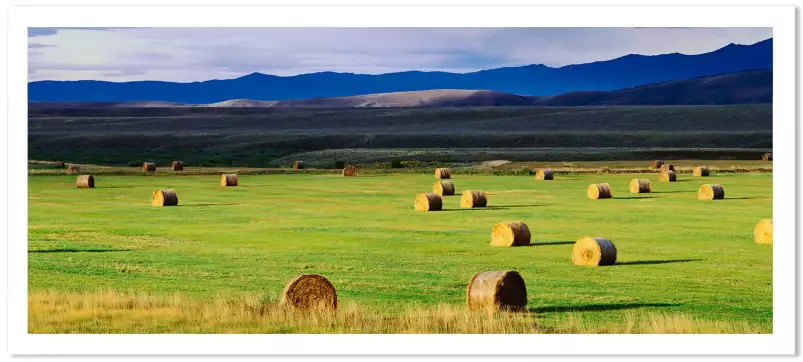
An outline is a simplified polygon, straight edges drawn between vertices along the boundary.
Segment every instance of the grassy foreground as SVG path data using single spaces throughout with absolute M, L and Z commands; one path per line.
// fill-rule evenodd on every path
M 97 189 L 75 189 L 73 176 L 29 176 L 29 331 L 33 333 L 158 333 L 239 332 L 425 333 L 772 333 L 772 246 L 752 243 L 752 231 L 758 220 L 772 217 L 772 174 L 717 174 L 700 179 L 683 172 L 676 183 L 659 183 L 657 174 L 560 175 L 553 181 L 537 181 L 527 176 L 456 175 L 454 180 L 458 193 L 466 189 L 485 190 L 490 197 L 488 209 L 459 209 L 459 197 L 445 197 L 443 212 L 422 213 L 411 210 L 415 193 L 432 191 L 433 176 L 417 174 L 377 174 L 346 178 L 329 174 L 241 175 L 241 187 L 220 189 L 218 175 L 199 175 L 175 177 L 97 176 Z M 477 271 L 517 269 L 528 284 L 528 311 L 522 314 L 465 312 L 465 285 Z M 302 316 L 275 306 L 284 284 L 297 274 L 322 273 L 335 285 L 342 308 L 333 314 Z M 607 237 L 619 249 L 617 266 L 585 269 L 571 264 L 572 242 L 585 235 Z M 501 248 L 488 246 L 493 224 L 507 220 L 523 220 L 532 230 L 533 247 Z M 158 188 L 174 188 L 179 194 L 179 207 L 151 207 L 151 192 Z M 702 183 L 721 183 L 727 192 L 725 201 L 697 201 L 696 192 Z M 610 182 L 615 198 L 611 200 L 587 200 L 585 187 L 596 182 Z M 628 195 L 626 186 L 633 177 L 650 178 L 654 192 L 650 195 Z

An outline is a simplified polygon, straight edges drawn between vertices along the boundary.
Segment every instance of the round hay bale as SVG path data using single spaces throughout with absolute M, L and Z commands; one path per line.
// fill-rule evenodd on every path
M 94 188 L 95 186 L 94 177 L 91 175 L 79 175 L 77 178 L 76 184 L 77 188 Z
M 664 163 L 659 168 L 661 172 L 671 171 L 675 171 L 675 169 L 673 165 Z
M 181 171 L 184 169 L 182 161 L 173 161 L 171 167 L 173 171 Z
M 155 190 L 153 194 L 152 203 L 153 206 L 174 206 L 178 204 L 178 199 L 177 194 L 174 190 L 168 189 L 164 189 L 162 190 Z
M 468 208 L 487 207 L 487 198 L 484 191 L 479 191 L 465 190 L 462 194 L 460 204 L 461 208 Z
M 293 168 L 296 169 L 304 169 L 304 165 L 303 161 L 299 160 L 295 160 L 297 161 L 294 161 Z
M 70 174 L 75 174 L 80 173 L 80 167 L 77 165 L 73 164 L 69 164 L 67 168 L 67 173 Z
M 436 181 L 433 187 L 433 192 L 441 196 L 448 196 L 455 195 L 455 187 L 452 181 Z
M 156 167 L 154 163 L 148 162 L 144 162 L 142 168 L 143 172 L 154 172 L 156 171 Z
M 343 168 L 342 172 L 342 176 L 347 177 L 355 176 L 357 175 L 357 171 L 356 167 L 352 166 L 348 166 L 348 167 Z
M 663 160 L 653 160 L 651 164 L 651 168 L 656 169 L 660 169 L 664 162 Z
M 511 222 L 503 222 L 495 225 L 492 230 L 491 240 L 490 245 L 495 246 L 521 246 L 530 244 L 531 234 L 529 229 L 525 223 L 521 221 L 513 221 Z
M 677 177 L 675 171 L 671 171 L 667 170 L 669 171 L 662 171 L 660 174 L 660 181 L 667 182 L 675 182 L 677 181 Z
M 437 211 L 442 210 L 442 201 L 441 196 L 435 193 L 421 193 L 416 196 L 415 202 L 415 207 L 414 205 L 416 211 Z
M 773 223 L 772 219 L 766 219 L 759 221 L 754 230 L 754 242 L 762 244 L 773 244 Z
M 551 170 L 547 169 L 538 169 L 536 173 L 536 180 L 553 180 L 553 174 Z
M 587 190 L 587 195 L 589 199 L 607 199 L 613 197 L 612 191 L 609 184 L 605 183 L 599 184 L 590 184 Z
M 238 186 L 238 175 L 236 174 L 225 174 L 221 175 L 221 186 L 225 187 L 229 187 Z
M 772 153 L 764 153 L 762 156 L 762 160 L 767 161 L 772 161 Z
M 581 237 L 574 245 L 572 252 L 572 261 L 575 265 L 588 266 L 600 266 L 613 265 L 616 261 L 616 257 L 617 251 L 614 245 L 610 240 L 600 237 Z
M 301 275 L 294 278 L 288 282 L 283 291 L 280 298 L 280 304 L 302 310 L 333 310 L 337 309 L 337 296 L 335 288 L 331 282 L 324 277 L 319 275 L 312 274 L 310 275 Z
M 632 179 L 631 184 L 630 182 L 629 189 L 630 193 L 636 194 L 641 193 L 651 193 L 651 185 L 648 179 Z
M 487 271 L 475 274 L 470 281 L 467 287 L 466 296 L 467 305 L 470 310 L 491 309 L 496 309 L 508 311 L 519 311 L 525 309 L 527 302 L 527 294 L 525 282 L 517 271 Z
M 451 179 L 451 172 L 449 168 L 436 168 L 435 171 L 435 178 L 438 179 Z
M 57 161 L 53 163 L 56 168 L 63 168 L 65 167 L 65 163 L 62 161 Z
M 698 191 L 698 199 L 703 200 L 718 200 L 724 198 L 724 189 L 721 185 L 717 184 L 703 184 Z
M 709 169 L 705 166 L 698 166 L 694 168 L 693 172 L 693 176 L 706 177 L 710 175 Z

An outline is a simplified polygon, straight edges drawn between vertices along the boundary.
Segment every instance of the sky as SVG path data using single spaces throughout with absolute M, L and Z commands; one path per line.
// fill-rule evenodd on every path
M 49 80 L 96 80 L 115 81 L 156 80 L 186 82 L 234 78 L 255 72 L 284 76 L 324 71 L 377 74 L 413 70 L 463 73 L 500 67 L 542 64 L 553 67 L 612 59 L 629 54 L 653 55 L 670 53 L 697 54 L 713 51 L 730 43 L 751 44 L 772 37 L 772 28 L 28 28 L 28 81 Z

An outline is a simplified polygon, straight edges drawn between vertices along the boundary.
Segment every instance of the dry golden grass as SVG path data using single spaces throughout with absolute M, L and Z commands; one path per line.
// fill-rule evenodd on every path
M 707 321 L 680 314 L 642 313 L 632 312 L 617 324 L 602 324 L 584 319 L 581 314 L 570 313 L 552 317 L 544 317 L 532 312 L 509 313 L 489 310 L 469 311 L 465 306 L 439 305 L 428 308 L 412 307 L 400 313 L 389 315 L 379 311 L 365 309 L 353 303 L 347 303 L 336 311 L 301 311 L 283 307 L 265 295 L 253 294 L 236 297 L 220 296 L 213 299 L 193 299 L 184 295 L 156 296 L 144 294 L 126 294 L 111 291 L 91 293 L 39 292 L 28 295 L 29 333 L 299 333 L 441 333 L 617 333 L 726 333 L 751 334 L 763 332 L 759 327 L 746 322 Z

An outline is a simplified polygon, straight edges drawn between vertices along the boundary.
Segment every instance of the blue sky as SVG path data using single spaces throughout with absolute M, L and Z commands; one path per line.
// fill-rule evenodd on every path
M 313 72 L 328 71 L 374 74 L 411 70 L 465 72 L 498 67 L 543 64 L 553 67 L 611 59 L 630 54 L 652 55 L 670 53 L 697 54 L 712 51 L 730 43 L 750 44 L 772 37 L 772 28 L 29 28 L 29 81 L 94 79 L 112 81 L 157 80 L 185 82 L 234 78 L 254 72 L 286 76 Z

